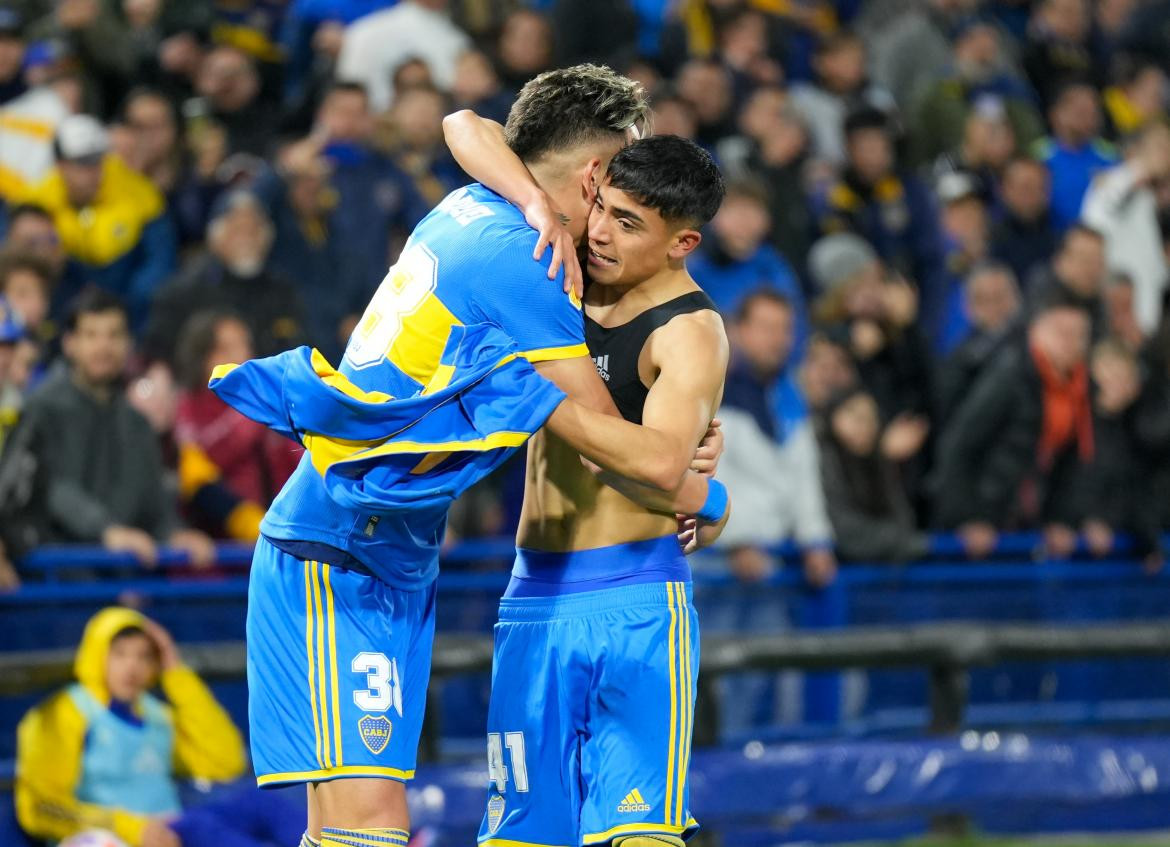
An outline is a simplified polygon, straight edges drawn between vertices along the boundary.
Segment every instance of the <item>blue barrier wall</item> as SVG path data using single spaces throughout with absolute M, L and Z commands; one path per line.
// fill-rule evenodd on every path
M 954 538 L 935 537 L 930 560 L 908 565 L 847 565 L 831 588 L 818 592 L 805 587 L 797 567 L 785 568 L 765 585 L 742 587 L 726 577 L 716 554 L 707 554 L 696 571 L 695 594 L 704 632 L 757 632 L 951 620 L 1059 622 L 1129 620 L 1163 617 L 1170 606 L 1170 574 L 1148 575 L 1122 556 L 1108 561 L 1051 562 L 1033 557 L 1039 539 L 1023 534 L 1004 538 L 993 562 L 964 562 Z M 243 639 L 249 549 L 225 545 L 217 570 L 202 575 L 190 572 L 180 556 L 166 554 L 157 570 L 145 573 L 125 557 L 85 548 L 44 548 L 22 563 L 30 579 L 18 592 L 0 595 L 0 614 L 5 622 L 0 651 L 75 646 L 88 616 L 106 603 L 131 602 L 159 620 L 182 642 Z M 926 724 L 927 681 L 925 671 L 877 670 L 864 673 L 787 675 L 720 681 L 725 701 L 744 708 L 725 710 L 723 740 L 735 744 L 750 738 L 811 738 L 843 734 L 855 736 L 914 731 Z M 1121 661 L 1007 665 L 972 672 L 970 720 L 976 725 L 1119 724 L 1170 722 L 1170 664 L 1148 658 Z M 506 583 L 512 542 L 498 539 L 465 543 L 447 553 L 440 581 L 439 629 L 452 632 L 488 632 L 495 619 L 495 602 Z M 478 749 L 489 686 L 487 675 L 448 683 L 442 688 L 442 726 L 454 749 Z M 12 727 L 32 696 L 0 700 L 0 727 Z M 242 722 L 244 701 L 241 686 L 223 685 L 220 691 Z M 11 754 L 12 734 L 0 732 L 0 757 Z

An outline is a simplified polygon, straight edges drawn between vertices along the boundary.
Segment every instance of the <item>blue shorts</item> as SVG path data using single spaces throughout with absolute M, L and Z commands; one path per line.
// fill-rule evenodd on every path
M 259 786 L 269 786 L 352 777 L 371 777 L 408 780 L 414 773 L 429 679 L 434 626 L 435 583 L 416 591 L 399 590 L 370 575 L 293 557 L 261 536 L 256 546 L 250 578 L 247 624 L 247 664 L 251 752 Z
M 648 834 L 688 837 L 699 828 L 689 811 L 688 769 L 699 650 L 698 627 L 688 581 L 635 584 L 556 596 L 509 597 L 502 600 L 496 629 L 492 692 L 488 720 L 489 793 L 479 837 L 480 847 L 574 847 L 607 844 L 617 837 Z

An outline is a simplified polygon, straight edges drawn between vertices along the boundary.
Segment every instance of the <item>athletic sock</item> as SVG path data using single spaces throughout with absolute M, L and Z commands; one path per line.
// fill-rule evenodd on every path
M 357 829 L 343 829 L 327 827 L 323 827 L 320 847 L 407 847 L 409 840 L 409 832 L 403 829 L 391 828 Z

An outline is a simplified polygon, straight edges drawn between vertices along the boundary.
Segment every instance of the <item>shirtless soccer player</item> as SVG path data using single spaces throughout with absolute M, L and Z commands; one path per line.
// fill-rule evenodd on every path
M 239 408 L 261 409 L 270 425 L 304 436 L 306 455 L 264 518 L 250 576 L 247 642 L 252 758 L 260 785 L 307 784 L 309 817 L 303 844 L 327 847 L 402 847 L 410 838 L 404 784 L 413 774 L 429 676 L 439 544 L 444 532 L 448 504 L 439 496 L 409 509 L 396 506 L 412 494 L 434 495 L 437 478 L 481 467 L 480 457 L 522 444 L 528 428 L 498 433 L 508 440 L 476 439 L 473 426 L 441 438 L 393 443 L 398 433 L 424 430 L 437 416 L 420 417 L 416 429 L 380 430 L 383 421 L 464 379 L 446 358 L 483 328 L 506 335 L 518 354 L 568 395 L 546 424 L 599 466 L 655 488 L 667 507 L 718 518 L 725 496 L 720 485 L 688 470 L 696 441 L 689 438 L 689 454 L 675 462 L 677 436 L 619 418 L 586 349 L 580 302 L 547 278 L 548 260 L 532 261 L 538 237 L 524 221 L 530 204 L 512 204 L 484 186 L 472 185 L 449 196 L 420 223 L 364 313 L 336 371 L 304 350 L 223 370 L 215 389 Z M 508 119 L 508 132 L 542 189 L 528 198 L 537 210 L 554 202 L 572 237 L 583 239 L 598 177 L 645 117 L 646 102 L 639 86 L 605 68 L 580 66 L 546 73 L 524 87 Z M 426 456 L 386 492 L 371 481 L 380 468 L 348 463 L 352 457 L 418 453 Z M 667 520 L 659 518 L 649 536 L 662 535 Z M 504 412 L 521 414 L 523 402 Z
M 499 612 L 488 723 L 489 799 L 479 838 L 481 847 L 613 845 L 646 847 L 680 843 L 698 828 L 688 809 L 688 764 L 698 658 L 698 627 L 690 596 L 690 571 L 675 535 L 675 517 L 652 507 L 653 498 L 604 474 L 596 478 L 566 443 L 546 430 L 530 441 L 528 478 L 516 562 Z M 680 459 L 692 454 L 721 399 L 728 349 L 722 321 L 713 304 L 686 272 L 685 259 L 700 243 L 699 228 L 713 216 L 723 197 L 723 184 L 712 158 L 695 144 L 671 135 L 633 142 L 612 159 L 589 221 L 585 335 L 598 371 L 623 417 L 667 435 Z M 505 195 L 522 193 L 519 186 L 495 184 Z

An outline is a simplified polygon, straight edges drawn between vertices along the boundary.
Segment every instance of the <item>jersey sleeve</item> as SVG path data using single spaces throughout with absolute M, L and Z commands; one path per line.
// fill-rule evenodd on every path
M 585 341 L 582 306 L 575 294 L 563 292 L 563 269 L 551 281 L 547 276 L 552 250 L 548 249 L 539 263 L 531 257 L 537 233 L 531 231 L 531 238 L 516 235 L 503 244 L 491 263 L 499 270 L 487 276 L 486 291 L 481 292 L 481 301 L 490 318 L 509 334 L 518 345 L 521 355 L 533 362 L 572 358 L 589 355 Z

